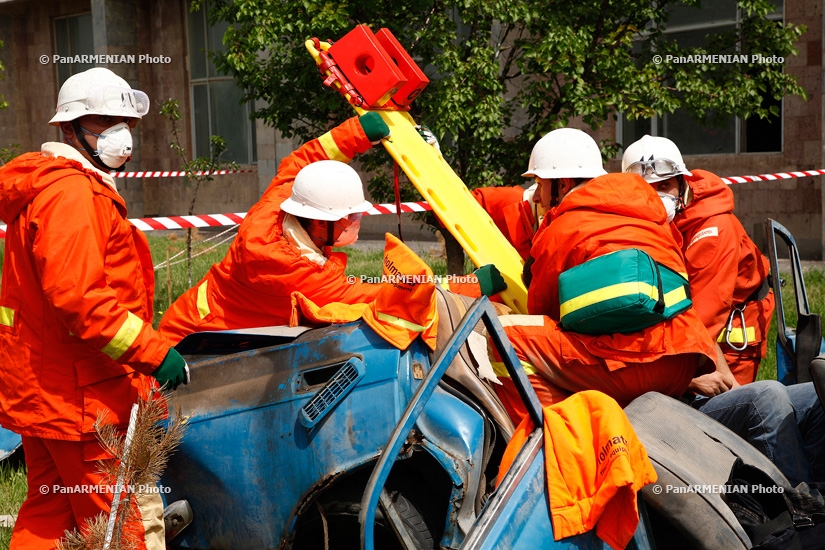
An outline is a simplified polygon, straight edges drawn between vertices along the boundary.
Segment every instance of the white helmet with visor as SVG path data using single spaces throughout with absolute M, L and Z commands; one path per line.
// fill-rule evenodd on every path
M 96 67 L 69 77 L 59 90 L 56 113 L 48 123 L 56 126 L 65 121 L 72 121 L 84 116 L 93 114 L 135 118 L 141 118 L 148 113 L 150 104 L 148 96 L 143 92 L 131 88 L 126 81 L 108 69 Z
M 652 184 L 679 175 L 692 176 L 691 172 L 687 170 L 680 152 L 675 143 L 668 138 L 645 135 L 639 140 L 633 143 L 626 148 L 622 158 L 622 171 L 635 173 L 643 177 L 647 182 Z

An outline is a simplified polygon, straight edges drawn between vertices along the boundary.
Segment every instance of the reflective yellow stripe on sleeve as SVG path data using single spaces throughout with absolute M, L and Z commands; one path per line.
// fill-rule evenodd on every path
M 494 373 L 499 377 L 510 378 L 509 372 L 507 370 L 504 362 L 491 361 Z M 536 374 L 536 370 L 534 366 L 524 361 L 520 361 L 521 365 L 523 369 L 527 375 L 532 375 Z
M 197 295 L 197 307 L 200 319 L 204 319 L 210 312 L 207 291 L 208 293 L 207 281 L 205 281 L 200 285 L 198 286 Z
M 115 336 L 101 351 L 113 359 L 116 360 L 127 351 L 137 338 L 143 326 L 144 322 L 138 317 L 131 312 L 127 312 L 127 318 L 117 332 Z
M 376 317 L 380 320 L 406 329 L 415 332 L 423 332 L 427 327 L 416 324 L 401 318 L 380 312 L 376 312 Z
M 3 326 L 13 327 L 14 325 L 15 310 L 11 308 L 0 306 L 0 324 L 5 325 Z
M 729 341 L 734 344 L 743 344 L 745 341 L 743 337 L 744 335 L 742 328 L 733 328 L 730 332 Z M 748 344 L 756 342 L 755 327 L 747 327 Z M 720 334 L 717 340 L 718 343 L 722 343 L 726 342 L 725 336 L 726 336 L 727 329 L 723 329 Z
M 334 140 L 331 132 L 327 132 L 318 138 L 321 145 L 330 160 L 334 160 L 348 163 L 352 160 L 342 152 Z

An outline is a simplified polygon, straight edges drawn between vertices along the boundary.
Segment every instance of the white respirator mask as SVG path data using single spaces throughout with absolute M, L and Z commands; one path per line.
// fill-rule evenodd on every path
M 679 203 L 679 199 L 673 196 L 666 192 L 660 191 L 657 192 L 662 202 L 667 214 L 667 221 L 668 223 L 672 222 L 678 210 Z
M 127 123 L 121 122 L 109 128 L 98 134 L 81 127 L 84 132 L 98 138 L 97 149 L 93 152 L 98 158 L 102 164 L 112 169 L 117 169 L 121 167 L 128 161 L 132 154 L 133 144 L 131 130 Z

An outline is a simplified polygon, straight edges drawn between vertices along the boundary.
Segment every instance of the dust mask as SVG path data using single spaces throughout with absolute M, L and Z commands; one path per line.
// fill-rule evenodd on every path
M 677 212 L 679 203 L 679 199 L 673 196 L 668 193 L 662 191 L 658 191 L 657 194 L 658 194 L 667 214 L 667 221 L 668 223 L 672 222 Z
M 117 169 L 121 167 L 128 161 L 132 154 L 133 143 L 132 139 L 131 130 L 127 123 L 121 122 L 105 130 L 100 135 L 83 128 L 83 131 L 98 138 L 97 145 L 97 149 L 93 152 L 104 165 L 112 169 Z

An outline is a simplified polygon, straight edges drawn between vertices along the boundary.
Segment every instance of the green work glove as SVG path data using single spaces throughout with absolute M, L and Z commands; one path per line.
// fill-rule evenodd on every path
M 186 384 L 189 382 L 189 371 L 187 363 L 179 353 L 173 348 L 170 349 L 160 366 L 151 374 L 157 381 L 161 387 L 170 390 L 175 390 L 181 383 Z
M 359 117 L 359 121 L 368 139 L 374 144 L 378 143 L 384 138 L 390 135 L 389 127 L 377 112 L 367 112 Z
M 488 264 L 478 268 L 474 273 L 477 277 L 482 294 L 486 296 L 491 296 L 505 290 L 507 286 L 498 269 L 492 264 Z

